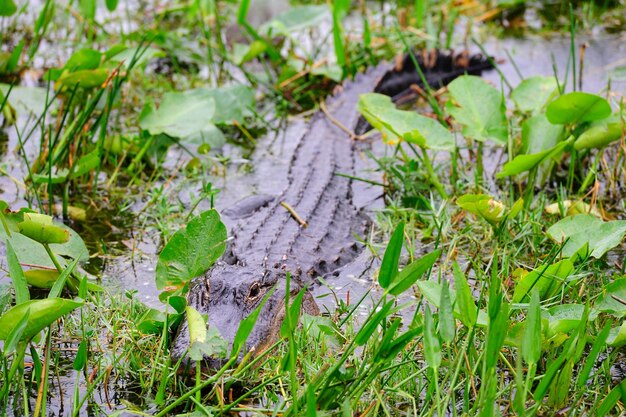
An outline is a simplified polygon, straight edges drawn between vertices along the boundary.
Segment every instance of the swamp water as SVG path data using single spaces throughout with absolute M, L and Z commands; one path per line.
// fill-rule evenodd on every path
M 91 250 L 106 248 L 107 255 L 94 256 L 85 267 L 108 291 L 138 290 L 135 298 L 152 307 L 162 308 L 154 282 L 156 261 L 162 243 L 159 233 L 144 233 L 132 214 L 144 209 L 147 202 L 145 198 L 130 199 L 124 212 L 89 209 L 87 219 L 84 224 L 77 222 L 72 225 L 83 237 Z M 222 152 L 231 159 L 225 174 L 210 178 L 212 186 L 220 190 L 215 199 L 215 207 L 221 212 L 247 196 L 255 194 L 278 195 L 286 184 L 288 161 L 297 144 L 294 140 L 305 127 L 306 121 L 300 117 L 293 117 L 275 134 L 260 139 L 250 160 L 242 158 L 242 150 L 232 145 L 226 145 Z M 499 68 L 514 87 L 521 80 L 506 52 L 510 54 L 522 74 L 526 76 L 554 74 L 553 61 L 556 65 L 559 78 L 563 79 L 570 51 L 570 38 L 557 37 L 550 39 L 539 38 L 519 39 L 487 40 L 483 47 L 498 60 L 505 59 Z M 576 39 L 577 54 L 580 43 L 586 43 L 582 90 L 596 93 L 605 91 L 613 69 L 626 64 L 626 39 L 623 35 Z M 0 177 L 0 199 L 7 201 L 14 210 L 27 205 L 19 179 L 27 177 L 23 162 L 14 151 L 18 145 L 18 137 L 13 129 L 8 129 L 1 138 L 3 153 L 1 165 L 7 174 Z M 339 298 L 355 300 L 374 287 L 372 278 L 377 267 L 366 250 L 357 261 L 344 268 L 341 275 L 328 283 Z M 51 382 L 50 415 L 64 415 L 62 395 L 68 400 L 76 380 L 68 357 L 67 374 L 55 377 Z M 356 205 L 375 216 L 375 212 L 383 207 L 380 189 L 360 182 L 354 182 Z M 179 200 L 189 208 L 193 196 L 200 193 L 201 182 L 181 178 L 155 185 L 178 190 L 169 198 Z M 141 403 L 140 399 L 133 397 L 132 390 L 125 392 L 124 382 L 109 386 L 109 393 L 99 390 L 94 397 L 101 404 L 111 403 L 115 407 L 124 406 L 122 399 Z M 189 157 L 171 148 L 165 164 L 173 173 L 185 164 Z M 379 181 L 379 174 L 373 171 L 374 165 L 363 153 L 358 165 L 363 177 Z M 626 95 L 626 79 L 616 77 L 611 78 L 611 94 Z M 377 141 L 372 141 L 372 147 L 376 155 L 384 155 L 389 149 Z M 489 71 L 483 77 L 500 86 L 502 80 L 496 71 Z M 486 161 L 488 182 L 495 172 L 498 161 Z M 322 297 L 319 302 L 332 311 L 334 304 L 334 297 Z M 327 287 L 320 286 L 315 291 L 318 296 L 330 293 Z M 203 201 L 197 208 L 201 211 L 209 208 L 209 202 Z M 224 216 L 227 226 L 232 225 L 232 220 Z M 0 283 L 7 282 L 7 277 L 0 279 Z M 3 264 L 6 257 L 0 253 Z M 86 405 L 84 410 L 87 414 L 90 410 Z M 573 81 L 570 73 L 568 84 Z M 23 117 L 20 122 L 26 124 Z

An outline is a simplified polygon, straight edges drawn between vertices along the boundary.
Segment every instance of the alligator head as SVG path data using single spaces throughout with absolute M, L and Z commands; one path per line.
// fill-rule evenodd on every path
M 220 263 L 216 265 L 204 276 L 194 279 L 190 285 L 188 303 L 201 313 L 208 316 L 208 327 L 216 328 L 222 336 L 231 346 L 242 320 L 248 316 L 269 296 L 264 304 L 253 329 L 246 342 L 246 351 L 254 350 L 255 355 L 263 351 L 278 339 L 285 312 L 286 270 L 279 268 L 266 269 Z M 171 349 L 172 359 L 176 361 L 185 355 L 190 341 L 188 324 L 186 319 L 179 328 Z M 318 314 L 319 310 L 311 294 L 306 292 L 301 309 L 308 314 Z M 212 369 L 220 368 L 226 362 L 221 358 L 205 357 L 202 364 L 203 368 Z M 304 287 L 297 279 L 292 279 L 290 285 L 290 300 Z M 190 360 L 184 357 L 183 362 L 188 364 Z

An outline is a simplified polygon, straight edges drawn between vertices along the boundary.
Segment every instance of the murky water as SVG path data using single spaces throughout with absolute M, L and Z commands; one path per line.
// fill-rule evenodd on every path
M 161 308 L 154 279 L 157 256 L 162 246 L 161 236 L 157 229 L 146 231 L 133 214 L 145 208 L 148 198 L 143 193 L 137 197 L 127 199 L 128 206 L 126 210 L 95 208 L 89 210 L 87 223 L 76 222 L 71 225 L 85 238 L 89 248 L 102 254 L 92 259 L 84 268 L 111 291 L 138 290 L 137 298 L 150 306 Z M 288 165 L 297 143 L 293 138 L 297 138 L 306 126 L 306 117 L 292 117 L 274 133 L 258 139 L 258 145 L 251 156 L 245 158 L 246 152 L 234 145 L 227 145 L 220 152 L 229 157 L 231 161 L 222 175 L 193 180 L 182 177 L 170 182 L 157 182 L 154 187 L 162 186 L 177 191 L 169 198 L 191 205 L 191 196 L 200 194 L 203 179 L 208 179 L 220 192 L 215 199 L 216 208 L 221 212 L 243 198 L 256 194 L 278 195 L 286 185 Z M 557 74 L 564 81 L 570 55 L 570 38 L 562 35 L 550 38 L 534 37 L 525 38 L 487 39 L 483 44 L 486 51 L 502 62 L 499 67 L 507 81 L 514 86 L 520 82 L 520 76 L 515 68 L 515 62 L 523 77 Z M 626 34 L 577 37 L 575 44 L 577 56 L 581 45 L 586 45 L 582 71 L 582 90 L 605 94 L 610 79 L 611 96 L 626 95 L 626 79 L 611 77 L 611 70 L 626 65 Z M 19 145 L 18 136 L 29 130 L 32 125 L 32 118 L 22 116 L 16 128 L 0 130 L 0 166 L 7 174 L 0 177 L 0 199 L 8 202 L 14 210 L 28 205 L 26 190 L 21 182 L 27 174 L 23 158 L 14 151 Z M 372 280 L 378 263 L 369 251 L 365 251 L 357 260 L 343 269 L 339 277 L 329 282 L 329 287 L 319 286 L 314 290 L 321 304 L 332 310 L 335 302 L 333 297 L 326 296 L 331 290 L 341 299 L 355 301 L 372 288 L 377 288 Z M 382 209 L 381 189 L 361 182 L 354 182 L 354 194 L 357 206 L 375 217 L 376 211 Z M 35 61 L 35 66 L 61 65 L 69 54 L 70 42 L 65 44 L 47 43 L 42 50 L 48 52 Z M 374 165 L 363 152 L 358 160 L 358 176 L 379 182 L 380 174 L 374 171 Z M 166 169 L 173 172 L 188 160 L 188 156 L 173 147 L 166 158 Z M 68 361 L 67 374 L 57 381 L 59 393 L 73 390 L 75 374 Z M 99 391 L 97 401 L 102 404 L 123 398 L 123 386 L 117 386 L 109 392 L 111 398 L 107 399 L 103 391 Z M 26 156 L 32 160 L 39 150 L 39 141 L 36 133 L 26 146 Z M 379 157 L 390 150 L 378 141 L 363 145 L 363 151 L 370 149 Z M 497 71 L 485 72 L 485 77 L 497 86 L 503 85 L 507 94 L 508 90 Z M 492 178 L 498 166 L 497 159 L 500 154 L 495 152 L 491 162 L 487 161 L 487 178 Z M 130 31 L 138 23 L 124 17 L 122 26 L 115 26 L 115 30 Z M 53 400 L 54 413 L 60 415 L 67 411 L 61 401 Z M 37 71 L 24 78 L 24 85 L 36 84 Z M 6 270 L 4 248 L 0 252 L 1 269 Z M 205 201 L 198 206 L 199 212 L 209 208 L 209 203 Z M 132 9 L 122 8 L 118 11 L 125 17 Z M 573 78 L 570 70 L 567 85 L 570 90 Z M 233 224 L 233 220 L 224 216 L 224 222 L 229 226 Z M 113 28 L 116 23 L 104 22 L 105 26 Z M 89 207 L 89 198 L 85 195 L 83 200 Z M 0 283 L 8 282 L 5 276 L 0 278 Z M 581 68 L 577 58 L 576 67 Z

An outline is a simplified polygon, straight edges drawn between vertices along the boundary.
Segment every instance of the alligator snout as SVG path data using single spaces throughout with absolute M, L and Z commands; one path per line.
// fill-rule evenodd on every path
M 221 264 L 212 269 L 206 276 L 195 279 L 190 285 L 189 304 L 199 312 L 208 316 L 207 329 L 217 329 L 222 338 L 228 342 L 228 353 L 229 353 L 241 322 L 264 302 L 254 327 L 246 342 L 246 353 L 253 350 L 257 355 L 278 339 L 282 322 L 285 315 L 285 272 L 281 270 L 259 270 L 233 265 Z M 177 361 L 182 358 L 184 364 L 191 365 L 192 361 L 186 356 L 190 342 L 189 327 L 186 318 L 179 328 L 171 348 L 172 360 Z M 202 367 L 208 369 L 217 369 L 223 366 L 227 360 L 219 357 L 205 356 L 202 362 Z M 319 310 L 311 295 L 306 293 L 303 302 L 303 311 L 312 314 L 317 314 Z M 302 287 L 295 280 L 290 287 L 290 293 L 294 298 Z M 241 351 L 239 358 L 244 355 Z

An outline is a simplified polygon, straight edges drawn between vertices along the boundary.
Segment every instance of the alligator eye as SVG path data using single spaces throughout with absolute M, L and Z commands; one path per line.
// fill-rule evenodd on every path
M 255 299 L 259 296 L 261 291 L 260 286 L 257 282 L 256 282 L 251 285 L 251 286 L 247 297 L 249 302 Z

